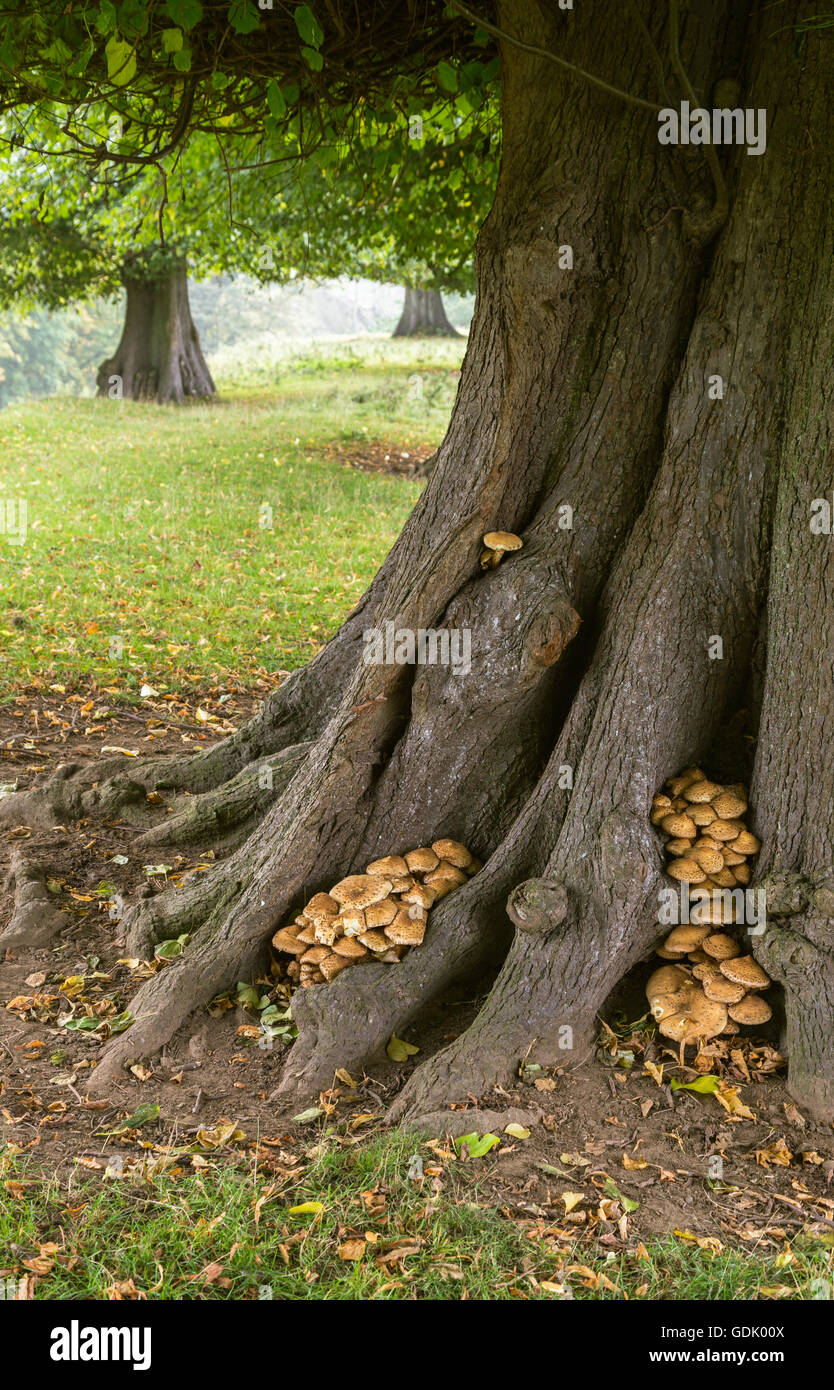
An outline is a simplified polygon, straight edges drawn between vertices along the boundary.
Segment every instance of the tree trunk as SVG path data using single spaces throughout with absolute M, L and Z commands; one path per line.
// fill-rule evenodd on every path
M 139 260 L 128 264 L 123 274 L 126 297 L 125 321 L 120 341 L 114 355 L 101 364 L 96 377 L 99 397 L 154 401 L 160 404 L 181 404 L 187 399 L 211 399 L 216 389 L 201 349 L 198 334 L 190 313 L 186 261 L 182 259 L 155 273 L 142 273 Z
M 407 285 L 405 292 L 405 301 L 400 319 L 392 335 L 393 337 L 408 336 L 416 337 L 431 336 L 460 336 L 447 317 L 441 294 L 438 290 L 415 288 Z
M 293 997 L 299 1033 L 282 1077 L 286 1090 L 311 1091 L 331 1081 L 335 1066 L 362 1066 L 455 980 L 499 969 L 472 1027 L 416 1070 L 392 1113 L 413 1118 L 512 1080 L 522 1058 L 578 1064 L 586 1054 L 606 995 L 656 943 L 662 846 L 649 821 L 650 798 L 668 776 L 694 760 L 721 777 L 727 730 L 743 705 L 759 733 L 751 801 L 774 912 L 751 949 L 785 986 L 790 1084 L 797 1099 L 823 1118 L 834 1118 L 834 868 L 834 798 L 824 764 L 834 718 L 834 655 L 826 606 L 834 581 L 831 540 L 808 531 L 811 499 L 826 495 L 834 313 L 832 147 L 825 137 L 834 76 L 817 37 L 798 50 L 793 26 L 814 8 L 796 2 L 771 12 L 706 0 L 689 10 L 680 51 L 690 83 L 706 97 L 728 72 L 743 73 L 745 107 L 767 109 L 767 156 L 720 151 L 731 198 L 727 217 L 702 149 L 660 146 L 655 114 L 584 83 L 526 49 L 503 43 L 504 146 L 496 203 L 478 239 L 478 299 L 455 412 L 428 485 L 365 599 L 308 670 L 296 674 L 231 741 L 183 766 L 169 760 L 131 767 L 129 785 L 99 767 L 94 783 L 70 769 L 35 797 L 0 802 L 0 819 L 80 814 L 143 802 L 147 786 L 175 784 L 200 793 L 190 825 L 234 836 L 230 855 L 197 885 L 137 905 L 126 924 L 131 953 L 186 930 L 193 936 L 182 958 L 143 986 L 133 1002 L 134 1026 L 110 1044 L 91 1084 L 106 1087 L 127 1060 L 152 1054 L 206 999 L 264 963 L 269 936 L 305 898 L 369 861 L 447 835 L 464 840 L 486 866 L 432 910 L 425 942 L 398 964 L 367 964 Z M 658 78 L 645 37 L 627 6 L 602 29 L 592 17 L 503 0 L 500 25 L 639 96 L 654 98 Z M 471 634 L 471 670 L 365 663 L 363 630 L 447 627 Z M 514 530 L 525 545 L 486 573 L 478 565 L 484 532 Z M 180 814 L 148 832 L 150 844 L 188 832 Z M 668 51 L 664 12 L 649 19 L 656 52 Z M 253 779 L 266 760 L 275 774 L 270 794 L 255 793 Z M 752 774 L 741 743 L 731 780 Z

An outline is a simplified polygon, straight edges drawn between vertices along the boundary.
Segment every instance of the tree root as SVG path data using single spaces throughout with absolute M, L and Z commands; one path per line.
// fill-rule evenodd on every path
M 7 948 L 35 948 L 49 945 L 55 937 L 69 922 L 69 916 L 55 908 L 46 885 L 46 871 L 35 861 L 16 855 L 11 864 L 4 887 L 6 892 L 14 891 L 14 906 L 11 919 L 0 935 L 0 953 Z
M 175 813 L 169 820 L 153 827 L 137 838 L 136 845 L 143 847 L 192 843 L 209 843 L 216 849 L 219 843 L 230 848 L 242 839 L 253 822 L 261 817 L 272 803 L 279 798 L 309 752 L 311 744 L 304 743 L 291 746 L 283 751 L 248 766 L 218 789 L 177 800 L 172 808 Z

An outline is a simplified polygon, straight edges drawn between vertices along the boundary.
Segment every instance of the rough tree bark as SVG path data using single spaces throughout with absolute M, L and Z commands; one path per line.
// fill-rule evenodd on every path
M 458 336 L 457 331 L 448 319 L 440 291 L 406 286 L 405 299 L 401 316 L 393 332 L 392 337 L 407 336 Z
M 647 820 L 652 793 L 681 765 L 705 758 L 743 701 L 761 721 L 751 804 L 773 911 L 751 949 L 784 985 L 791 1088 L 819 1116 L 834 1118 L 833 799 L 824 763 L 834 717 L 834 656 L 827 624 L 834 572 L 830 539 L 809 532 L 810 501 L 826 495 L 834 317 L 834 151 L 826 137 L 834 74 L 818 38 L 795 36 L 812 3 L 769 8 L 705 0 L 688 10 L 680 51 L 688 79 L 708 106 L 715 82 L 738 76 L 743 106 L 767 110 L 767 156 L 719 151 L 730 196 L 726 218 L 704 150 L 660 147 L 655 114 L 584 83 L 528 50 L 503 41 L 504 154 L 495 204 L 478 240 L 478 301 L 454 414 L 429 484 L 368 594 L 312 665 L 291 677 L 250 724 L 220 747 L 189 762 L 155 760 L 129 768 L 65 769 L 37 793 L 0 802 L 0 819 L 44 821 L 124 808 L 156 843 L 200 833 L 226 845 L 229 854 L 198 885 L 138 904 L 125 922 L 131 953 L 188 929 L 187 952 L 137 992 L 133 1027 L 110 1043 L 90 1084 L 108 1087 L 128 1060 L 150 1055 L 210 997 L 265 961 L 268 938 L 295 905 L 373 858 L 448 834 L 466 841 L 486 867 L 433 910 L 425 943 L 397 965 L 366 964 L 294 997 L 298 1033 L 281 1084 L 302 1092 L 330 1082 L 336 1066 L 360 1067 L 454 980 L 497 966 L 493 987 L 468 1031 L 417 1069 L 392 1112 L 410 1119 L 512 1079 L 522 1058 L 580 1061 L 607 993 L 656 941 L 661 843 Z M 641 97 L 681 100 L 680 65 L 668 63 L 664 6 L 641 29 L 626 6 L 601 29 L 593 16 L 503 0 L 500 26 Z M 390 621 L 398 627 L 468 627 L 472 638 L 471 673 L 364 664 L 362 631 Z M 525 547 L 486 574 L 478 566 L 483 532 L 500 528 L 520 532 Z M 152 785 L 190 793 L 161 821 L 144 794 Z
M 163 268 L 151 270 L 138 258 L 126 263 L 122 277 L 126 293 L 125 319 L 120 341 L 115 353 L 100 365 L 97 376 L 98 395 L 104 397 L 120 396 L 126 399 L 154 401 L 160 404 L 181 404 L 187 399 L 211 399 L 216 389 L 202 352 L 197 331 L 191 316 L 188 294 L 187 264 L 184 258 L 172 260 Z

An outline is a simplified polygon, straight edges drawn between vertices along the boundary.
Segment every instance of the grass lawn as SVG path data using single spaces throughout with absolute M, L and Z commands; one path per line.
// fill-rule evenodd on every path
M 0 647 L 7 689 L 36 681 L 86 685 L 92 679 L 129 697 L 146 680 L 165 689 L 222 683 L 231 676 L 244 685 L 258 674 L 290 669 L 307 661 L 357 601 L 401 528 L 419 492 L 419 483 L 406 478 L 359 472 L 327 454 L 378 440 L 406 450 L 435 447 L 444 433 L 457 385 L 457 372 L 465 343 L 462 339 L 409 343 L 369 339 L 309 348 L 266 363 L 239 360 L 237 379 L 220 381 L 221 402 L 179 410 L 119 401 L 60 398 L 12 406 L 0 413 L 0 499 L 25 499 L 28 516 L 27 542 L 17 547 L 0 535 Z
M 167 1170 L 149 1178 L 91 1179 L 81 1167 L 70 1179 L 39 1181 L 33 1167 L 8 1152 L 0 1157 L 0 1176 L 7 1194 L 0 1213 L 0 1279 L 30 1279 L 29 1292 L 41 1300 L 129 1298 L 228 1300 L 576 1299 L 581 1300 L 814 1300 L 831 1283 L 833 1251 L 818 1240 L 767 1253 L 724 1248 L 718 1240 L 699 1246 L 676 1235 L 615 1253 L 560 1237 L 558 1212 L 545 1222 L 499 1208 L 482 1189 L 478 1160 L 463 1163 L 440 1143 L 400 1132 L 362 1142 L 330 1133 L 288 1150 L 256 1144 L 236 1165 L 196 1144 L 173 1146 Z

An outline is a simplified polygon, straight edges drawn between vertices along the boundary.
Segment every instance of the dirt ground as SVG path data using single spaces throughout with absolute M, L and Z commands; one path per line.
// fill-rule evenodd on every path
M 617 1249 L 624 1238 L 616 1220 L 600 1228 L 586 1200 L 565 1213 L 565 1189 L 611 1199 L 610 1183 L 639 1207 L 629 1216 L 629 1239 L 684 1230 L 695 1238 L 775 1248 L 805 1225 L 819 1235 L 834 1232 L 834 1132 L 802 1115 L 786 1092 L 777 1036 L 719 1040 L 683 1069 L 673 1049 L 647 1031 L 624 1024 L 643 1012 L 639 969 L 607 1011 L 601 1046 L 584 1059 L 567 1054 L 564 1069 L 522 1073 L 512 1091 L 498 1090 L 432 1117 L 436 1136 L 495 1132 L 503 1142 L 478 1164 L 478 1176 L 506 1214 L 551 1226 L 557 1202 L 561 1228 L 595 1228 L 595 1238 Z M 214 857 L 208 846 L 133 855 L 134 829 L 123 823 L 82 823 L 42 832 L 16 826 L 0 838 L 0 874 L 19 848 L 45 866 L 54 900 L 69 922 L 50 949 L 8 951 L 0 964 L 0 1108 L 7 1138 L 49 1171 L 64 1176 L 79 1166 L 102 1173 L 115 1158 L 127 1163 L 227 1119 L 246 1135 L 294 1143 L 302 1133 L 292 1118 L 312 1101 L 302 1096 L 292 1106 L 274 1096 L 286 1051 L 279 1041 L 268 1051 L 259 1046 L 258 1014 L 226 995 L 194 1017 L 159 1058 L 139 1060 L 123 1087 L 104 1100 L 85 1098 L 85 1080 L 102 1047 L 101 1032 L 72 1031 L 60 1023 L 67 1016 L 116 1019 L 149 971 L 177 967 L 125 960 L 117 901 L 156 891 L 209 868 Z M 61 762 L 92 759 L 116 747 L 136 754 L 197 751 L 222 737 L 251 714 L 262 694 L 226 688 L 183 697 L 149 698 L 130 710 L 102 692 L 29 691 L 0 708 L 0 783 L 32 788 Z M 413 1067 L 465 1028 L 478 1005 L 471 986 L 450 993 L 406 1034 L 421 1052 L 406 1064 L 382 1059 L 361 1078 L 334 1077 L 333 1089 L 314 1099 L 332 1123 L 359 1121 L 370 1133 Z M 159 1105 L 159 1120 L 107 1137 L 101 1135 L 144 1104 Z M 671 1088 L 672 1077 L 688 1082 L 706 1073 L 719 1078 L 719 1093 L 705 1094 Z M 255 985 L 280 1005 L 286 1002 L 280 980 L 266 973 Z M 11 893 L 0 897 L 0 929 L 11 915 Z M 508 1122 L 531 1130 L 526 1139 L 504 1134 Z

